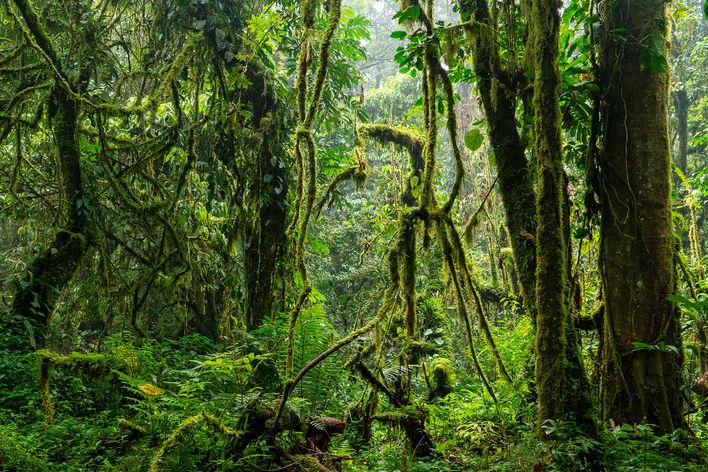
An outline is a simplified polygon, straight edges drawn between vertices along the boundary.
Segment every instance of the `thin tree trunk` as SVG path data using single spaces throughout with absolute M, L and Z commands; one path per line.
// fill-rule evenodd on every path
M 476 26 L 471 34 L 474 70 L 479 79 L 478 85 L 484 110 L 489 126 L 489 135 L 493 149 L 499 181 L 499 188 L 506 215 L 506 224 L 511 242 L 517 276 L 521 286 L 524 306 L 535 319 L 535 283 L 536 261 L 535 235 L 536 230 L 535 207 L 535 193 L 533 188 L 531 172 L 516 125 L 515 115 L 517 100 L 511 81 L 502 70 L 496 40 L 487 2 L 483 0 L 462 0 L 459 6 L 464 19 L 474 19 Z
M 687 170 L 688 140 L 688 114 L 690 103 L 687 92 L 683 87 L 675 92 L 673 96 L 677 121 L 677 131 L 679 144 L 679 148 L 677 158 L 675 162 L 682 173 L 686 174 Z

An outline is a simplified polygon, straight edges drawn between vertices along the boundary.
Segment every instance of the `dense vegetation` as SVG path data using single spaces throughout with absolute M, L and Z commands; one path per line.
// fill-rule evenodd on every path
M 708 148 L 708 3 L 697 0 L 467 0 L 444 1 L 291 0 L 2 0 L 0 15 L 0 471 L 344 470 L 348 471 L 597 470 L 705 470 L 708 444 Z

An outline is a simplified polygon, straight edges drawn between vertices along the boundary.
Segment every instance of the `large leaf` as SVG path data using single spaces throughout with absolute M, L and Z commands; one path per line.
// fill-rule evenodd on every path
M 464 138 L 464 142 L 466 146 L 469 150 L 474 152 L 480 148 L 484 140 L 483 136 L 479 130 L 475 128 L 473 128 L 466 133 Z

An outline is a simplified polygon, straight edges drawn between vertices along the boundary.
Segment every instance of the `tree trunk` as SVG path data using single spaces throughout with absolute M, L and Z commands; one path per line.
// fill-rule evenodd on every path
M 61 192 L 60 208 L 63 221 L 62 228 L 56 232 L 52 240 L 30 264 L 26 278 L 17 282 L 17 288 L 12 305 L 12 312 L 21 319 L 27 321 L 32 331 L 23 347 L 28 349 L 33 344 L 37 347 L 43 346 L 45 341 L 45 331 L 58 296 L 77 270 L 81 258 L 87 247 L 85 233 L 86 219 L 86 208 L 83 197 L 79 143 L 77 134 L 78 122 L 78 105 L 69 95 L 62 85 L 56 84 L 51 94 L 49 116 L 56 146 L 58 175 Z
M 678 167 L 685 175 L 687 172 L 688 138 L 688 114 L 690 103 L 687 92 L 683 87 L 675 92 L 673 96 L 677 121 L 677 130 L 679 145 L 678 155 L 675 163 Z
M 536 231 L 535 206 L 535 196 L 530 169 L 516 125 L 515 111 L 517 102 L 516 93 L 510 79 L 502 71 L 496 39 L 494 35 L 495 27 L 492 23 L 486 1 L 480 0 L 461 0 L 460 9 L 464 20 L 474 19 L 477 25 L 471 35 L 473 54 L 474 72 L 479 78 L 478 85 L 484 110 L 489 126 L 489 135 L 494 153 L 499 182 L 499 188 L 506 215 L 506 224 L 510 237 L 517 277 L 521 286 L 524 306 L 534 319 L 535 315 L 535 288 L 536 252 L 534 235 Z
M 247 90 L 247 98 L 252 107 L 253 117 L 251 125 L 263 135 L 255 152 L 257 163 L 253 174 L 252 193 L 250 204 L 256 209 L 256 216 L 252 222 L 245 223 L 243 272 L 245 279 L 245 294 L 243 303 L 247 329 L 251 330 L 259 327 L 265 317 L 272 314 L 275 297 L 277 268 L 282 258 L 286 240 L 288 178 L 287 167 L 283 160 L 284 152 L 282 148 L 285 132 L 276 128 L 283 125 L 277 122 L 277 105 L 275 92 L 269 82 L 272 79 L 265 70 L 256 69 L 249 72 L 249 80 L 252 84 Z
M 534 125 L 535 149 L 538 165 L 537 244 L 536 295 L 537 310 L 536 327 L 536 384 L 538 403 L 539 425 L 547 420 L 574 419 L 588 432 L 593 431 L 592 406 L 586 392 L 578 391 L 576 385 L 587 385 L 587 380 L 577 349 L 577 339 L 569 315 L 569 275 L 570 271 L 569 244 L 569 212 L 565 189 L 559 105 L 560 79 L 558 64 L 558 44 L 560 19 L 557 2 L 550 0 L 536 0 L 532 8 L 533 52 L 535 68 L 534 97 Z M 575 401 L 579 394 L 585 402 Z
M 558 39 L 559 17 L 556 7 L 546 0 L 538 0 L 533 3 L 532 24 L 534 41 L 533 48 L 535 63 L 534 102 L 534 133 L 538 172 L 536 301 L 537 307 L 536 330 L 536 382 L 539 422 L 561 419 L 564 415 L 564 375 L 566 307 L 566 259 L 563 226 L 562 196 L 563 192 L 563 166 L 560 131 L 558 52 Z
M 603 276 L 605 303 L 601 381 L 601 405 L 603 417 L 619 422 L 637 423 L 645 422 L 657 425 L 661 431 L 669 432 L 682 426 L 682 357 L 678 312 L 665 298 L 675 290 L 672 252 L 673 240 L 671 222 L 670 173 L 671 157 L 668 128 L 668 73 L 662 71 L 660 54 L 666 55 L 666 17 L 664 0 L 622 0 L 600 4 L 603 25 L 600 49 L 600 71 L 604 96 L 603 151 L 600 158 L 602 218 L 601 229 L 601 269 Z

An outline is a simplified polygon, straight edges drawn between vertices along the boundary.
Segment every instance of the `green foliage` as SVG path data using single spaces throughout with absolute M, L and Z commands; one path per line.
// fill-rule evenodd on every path
M 15 425 L 0 425 L 0 467 L 2 470 L 35 472 L 42 472 L 50 469 L 44 451 L 38 450 L 36 443 L 30 438 L 23 436 Z
M 425 24 L 428 4 L 405 0 L 396 14 L 390 2 L 355 1 L 342 7 L 340 20 L 332 32 L 332 2 L 225 2 L 216 0 L 137 2 L 32 2 L 48 44 L 34 44 L 19 1 L 9 0 L 0 7 L 0 445 L 0 471 L 145 471 L 152 461 L 155 470 L 273 470 L 299 466 L 353 471 L 588 470 L 593 459 L 606 470 L 701 470 L 707 433 L 705 397 L 694 395 L 688 421 L 692 431 L 658 437 L 648 425 L 609 425 L 595 438 L 583 437 L 573 422 L 546 422 L 546 442 L 535 437 L 532 369 L 533 324 L 522 307 L 510 246 L 518 234 L 508 234 L 489 141 L 493 122 L 482 114 L 478 93 L 487 83 L 515 102 L 511 115 L 526 145 L 532 125 L 525 2 L 461 2 L 446 11 L 438 1 L 430 25 Z M 672 74 L 674 87 L 688 92 L 688 165 L 676 194 L 696 215 L 676 218 L 696 227 L 684 276 L 694 282 L 667 298 L 682 309 L 683 343 L 674 347 L 659 340 L 634 340 L 633 349 L 685 355 L 686 378 L 698 378 L 706 342 L 699 337 L 706 324 L 705 210 L 708 200 L 705 63 L 708 49 L 699 6 L 675 5 L 671 50 L 657 33 L 634 39 L 623 28 L 608 32 L 615 40 L 639 42 L 644 70 Z M 601 98 L 595 58 L 599 20 L 590 0 L 571 0 L 563 4 L 559 49 L 564 152 L 571 206 L 573 275 L 578 285 L 577 314 L 588 320 L 601 301 L 597 229 L 584 219 L 585 173 L 593 171 L 593 117 Z M 61 215 L 69 209 L 86 216 L 88 228 L 80 241 L 88 247 L 64 287 L 40 287 L 56 299 L 47 328 L 46 347 L 36 325 L 11 310 L 14 294 L 39 280 L 31 264 L 64 225 Z M 67 208 L 59 149 L 53 126 L 58 112 L 53 90 L 64 90 L 79 109 L 76 133 L 83 195 Z M 295 218 L 298 181 L 310 170 L 321 216 L 303 226 L 300 253 L 310 276 L 295 265 L 292 233 L 268 239 Z M 307 129 L 314 150 L 307 168 L 299 169 L 294 146 L 298 64 L 306 83 L 319 84 Z M 435 234 L 441 228 L 451 234 L 468 219 L 468 245 L 454 255 L 468 262 L 470 273 L 456 301 L 451 265 L 441 273 L 445 249 Z M 292 343 L 292 376 L 340 341 L 351 342 L 309 371 L 289 394 L 283 430 L 271 435 L 272 418 L 287 390 L 287 344 Z M 403 265 L 398 243 L 403 215 L 418 214 L 404 236 L 413 246 L 415 278 L 387 290 L 390 275 Z M 314 453 L 305 435 L 308 425 L 319 428 L 325 415 L 347 421 L 348 431 L 331 439 L 330 450 Z M 249 279 L 273 283 L 260 325 L 244 330 Z M 476 76 L 469 55 L 477 38 L 487 35 L 498 52 L 491 76 Z M 436 448 L 431 458 L 414 457 L 401 426 L 419 421 Z M 430 204 L 421 209 L 403 200 L 420 197 L 424 177 L 410 173 L 421 162 L 426 139 L 431 141 Z M 346 367 L 350 359 L 360 360 L 389 392 L 378 391 Z M 478 283 L 491 335 L 484 335 L 474 309 L 470 283 Z M 416 303 L 408 306 L 416 325 L 407 339 L 398 300 L 415 293 Z M 585 360 L 593 366 L 599 342 L 594 331 L 583 337 Z M 289 315 L 308 276 L 311 283 L 289 334 Z M 467 3 L 478 13 L 489 3 L 493 22 L 459 14 Z M 427 121 L 448 113 L 448 139 Z M 501 379 L 490 337 L 513 381 Z M 425 73 L 428 90 L 441 88 L 424 105 L 420 88 Z M 445 222 L 435 210 L 453 190 Z M 470 335 L 457 315 L 462 307 L 470 312 Z M 440 60 L 440 70 L 426 70 L 425 55 Z M 275 255 L 272 272 L 261 271 L 269 250 Z M 333 32 L 325 66 L 320 43 Z M 474 342 L 478 367 L 464 351 Z M 531 247 L 535 236 L 527 228 L 520 234 Z M 532 170 L 537 150 L 526 148 Z M 486 390 L 476 368 L 489 375 Z M 311 104 L 312 89 L 301 98 Z

